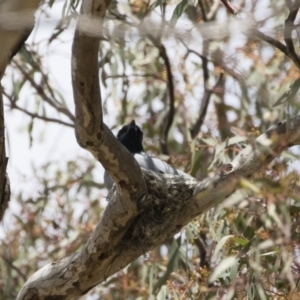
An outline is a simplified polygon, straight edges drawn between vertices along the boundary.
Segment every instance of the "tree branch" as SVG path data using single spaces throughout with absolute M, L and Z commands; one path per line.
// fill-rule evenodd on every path
M 203 56 L 201 56 L 203 73 L 204 84 L 203 82 L 204 89 L 204 93 L 201 102 L 198 118 L 195 123 L 190 130 L 192 138 L 194 138 L 197 136 L 204 121 L 212 91 L 208 89 L 209 74 L 208 65 L 208 61 L 207 56 L 208 54 L 209 40 L 205 40 L 203 46 Z
M 88 36 L 78 30 L 82 24 L 78 24 L 73 43 L 72 74 L 72 79 L 76 109 L 76 136 L 79 144 L 93 154 L 110 173 L 116 182 L 109 195 L 109 202 L 101 219 L 89 240 L 82 250 L 72 255 L 45 266 L 34 274 L 25 284 L 16 299 L 74 299 L 86 293 L 96 285 L 102 282 L 109 276 L 120 270 L 142 254 L 160 244 L 172 236 L 196 216 L 217 205 L 239 188 L 239 179 L 251 177 L 287 147 L 300 143 L 300 115 L 289 121 L 289 132 L 285 122 L 279 123 L 253 141 L 237 155 L 232 162 L 222 167 L 214 177 L 199 182 L 195 179 L 185 179 L 179 176 L 167 175 L 152 172 L 148 170 L 141 170 L 130 153 L 126 151 L 114 137 L 103 121 L 99 82 L 98 65 L 98 52 L 99 38 Z M 81 13 L 86 18 L 80 18 L 79 22 L 89 22 L 90 18 L 103 18 L 110 0 L 84 0 L 82 6 Z
M 263 33 L 257 29 L 256 28 L 252 28 L 250 32 L 256 37 L 268 43 L 278 49 L 283 53 L 288 56 L 288 51 L 285 45 L 283 44 L 279 41 Z
M 139 198 L 145 191 L 145 185 L 140 168 L 132 156 L 116 139 L 111 132 L 103 122 L 102 108 L 99 83 L 98 56 L 99 38 L 86 35 L 80 29 L 85 28 L 92 22 L 103 17 L 110 0 L 102 0 L 90 1 L 84 1 L 81 10 L 82 17 L 79 18 L 73 44 L 72 77 L 73 90 L 76 109 L 76 118 L 75 127 L 77 140 L 80 146 L 91 152 L 95 157 L 111 175 L 114 180 L 119 186 L 121 192 L 127 194 L 128 200 L 131 196 Z M 103 22 L 99 22 L 100 27 Z
M 2 79 L 5 69 L 9 61 L 13 56 L 20 48 L 20 47 L 25 41 L 28 36 L 34 25 L 34 11 L 38 8 L 40 0 L 7 0 L 5 1 L 1 1 L 0 8 L 0 35 L 1 39 L 0 56 L 0 80 Z
M 254 27 L 248 31 L 254 36 L 272 45 L 278 49 L 288 57 L 294 62 L 298 69 L 300 69 L 300 58 L 295 51 L 294 44 L 292 38 L 292 32 L 295 28 L 294 22 L 296 18 L 297 14 L 299 10 L 300 2 L 299 0 L 293 2 L 290 0 L 286 0 L 287 5 L 289 9 L 289 15 L 285 21 L 284 34 L 284 38 L 286 46 L 279 41 L 263 33 Z M 231 14 L 235 15 L 237 11 L 228 0 L 221 0 Z
M 23 75 L 27 81 L 29 81 L 32 86 L 45 102 L 47 103 L 59 112 L 65 115 L 66 116 L 73 122 L 75 121 L 75 117 L 74 116 L 69 110 L 67 107 L 63 107 L 60 103 L 55 102 L 54 100 L 47 96 L 46 92 L 45 91 L 41 85 L 37 84 L 30 74 L 15 60 L 14 59 L 13 63 L 19 70 Z M 44 74 L 42 74 L 43 76 L 44 78 Z
M 119 204 L 122 200 L 117 187 L 113 187 L 105 213 L 88 242 L 81 251 L 42 268 L 31 277 L 24 286 L 17 299 L 29 299 L 29 295 L 38 299 L 47 299 L 47 296 L 56 297 L 60 299 L 73 299 L 85 293 L 97 284 L 101 283 L 109 276 L 122 269 L 129 263 L 147 251 L 162 243 L 181 229 L 186 224 L 198 215 L 217 205 L 239 188 L 239 179 L 248 178 L 259 172 L 264 165 L 272 160 L 286 148 L 300 143 L 300 115 L 290 120 L 290 130 L 286 130 L 286 122 L 281 122 L 260 136 L 245 148 L 234 158 L 232 162 L 222 167 L 214 177 L 199 182 L 195 179 L 184 179 L 178 176 L 164 175 L 147 170 L 143 170 L 143 176 L 147 184 L 147 194 L 139 203 L 141 211 L 127 227 L 122 227 L 122 217 L 126 212 L 126 207 L 121 212 Z M 119 229 L 123 234 L 116 234 Z M 107 223 L 106 229 L 102 226 Z
M 10 94 L 9 96 L 4 90 L 3 92 L 3 96 L 4 94 L 9 101 L 11 103 L 6 105 L 12 109 L 16 109 L 23 112 L 24 113 L 34 119 L 36 118 L 47 122 L 51 122 L 67 126 L 73 128 L 74 128 L 74 124 L 63 121 L 59 119 L 53 118 L 48 117 L 40 115 L 36 113 L 33 113 L 19 106 Z
M 34 12 L 38 7 L 40 0 L 9 0 L 7 1 L 1 1 L 0 6 L 0 39 L 1 43 L 0 52 L 0 81 L 3 76 L 10 59 L 15 55 L 28 37 L 34 25 Z M 4 117 L 3 102 L 2 87 L 0 83 L 0 221 L 2 220 L 10 198 L 10 187 L 8 175 L 6 174 L 6 170 L 8 158 L 6 157 L 5 146 L 5 134 Z
M 165 63 L 166 68 L 167 72 L 167 84 L 169 99 L 169 107 L 164 120 L 162 127 L 162 132 L 160 142 L 161 149 L 163 154 L 168 155 L 169 155 L 168 142 L 168 135 L 174 119 L 175 111 L 175 101 L 174 88 L 173 75 L 172 73 L 170 61 L 166 51 L 165 46 L 161 43 L 158 47 L 161 56 Z
M 232 15 L 236 15 L 238 11 L 230 2 L 231 1 L 225 0 L 221 0 L 221 1 L 227 9 Z
M 299 9 L 300 1 L 298 0 L 297 0 L 293 2 L 290 0 L 286 0 L 287 5 L 289 9 L 289 13 L 287 19 L 285 20 L 284 35 L 284 39 L 286 44 L 288 56 L 292 59 L 298 68 L 300 69 L 300 59 L 296 52 L 295 51 L 294 45 L 292 37 L 292 32 L 294 28 L 294 22 L 298 13 Z
M 287 26 L 287 24 L 286 23 L 285 30 L 285 40 L 288 46 L 288 47 L 283 44 L 279 41 L 263 33 L 257 29 L 253 27 L 250 31 L 250 34 L 268 43 L 278 49 L 284 54 L 288 57 L 294 62 L 298 69 L 300 69 L 300 60 L 298 56 L 295 52 L 294 46 L 293 45 L 293 41 L 287 36 L 289 35 L 287 32 L 291 33 L 291 26 Z
M 201 10 L 203 21 L 206 22 L 208 21 L 206 11 L 203 3 L 202 0 L 198 0 L 198 4 Z
M 300 115 L 290 119 L 289 130 L 287 130 L 287 121 L 280 122 L 255 139 L 255 141 L 242 150 L 233 160 L 232 162 L 222 167 L 218 174 L 212 179 L 207 179 L 202 181 L 195 190 L 194 201 L 190 203 L 187 206 L 185 214 L 189 215 L 193 214 L 196 216 L 215 206 L 233 193 L 237 188 L 240 178 L 251 178 L 267 164 L 271 162 L 275 158 L 285 149 L 294 145 L 299 145 L 300 141 Z M 187 217 L 183 216 L 182 222 L 188 222 L 190 219 L 183 220 Z
M 6 156 L 5 145 L 5 132 L 4 117 L 3 104 L 2 87 L 0 83 L 0 222 L 3 218 L 6 210 L 7 209 L 10 198 L 10 186 L 9 179 L 6 173 L 6 171 L 8 159 Z

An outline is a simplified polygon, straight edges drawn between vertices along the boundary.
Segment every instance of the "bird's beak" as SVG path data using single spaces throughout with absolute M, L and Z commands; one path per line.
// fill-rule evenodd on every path
M 136 124 L 134 120 L 132 120 L 129 125 L 129 129 L 135 129 L 136 128 Z

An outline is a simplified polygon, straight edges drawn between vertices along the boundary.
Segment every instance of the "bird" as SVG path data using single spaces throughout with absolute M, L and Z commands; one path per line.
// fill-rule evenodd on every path
M 129 124 L 123 126 L 119 131 L 117 135 L 118 140 L 134 157 L 138 163 L 140 167 L 153 171 L 158 173 L 165 174 L 179 175 L 185 178 L 194 179 L 193 177 L 188 174 L 181 171 L 175 168 L 163 161 L 157 158 L 153 157 L 148 154 L 144 152 L 143 143 L 143 132 L 139 126 L 138 127 L 133 119 Z M 109 191 L 112 187 L 114 182 L 113 180 L 107 171 L 105 171 L 104 176 L 104 182 L 105 186 Z

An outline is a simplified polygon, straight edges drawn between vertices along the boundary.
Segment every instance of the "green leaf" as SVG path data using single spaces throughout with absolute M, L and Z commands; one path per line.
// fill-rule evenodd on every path
M 229 138 L 227 142 L 227 146 L 228 146 L 240 143 L 248 140 L 247 137 L 238 136 L 234 136 L 234 137 Z
M 218 143 L 217 139 L 213 138 L 201 138 L 200 140 L 204 142 L 205 143 L 210 146 L 215 147 Z
M 245 246 L 248 242 L 248 240 L 241 238 L 233 237 L 232 240 L 236 243 L 242 246 Z
M 168 290 L 167 286 L 162 286 L 158 294 L 157 295 L 156 299 L 159 300 L 164 300 L 168 298 Z
M 246 239 L 250 240 L 255 236 L 255 232 L 253 228 L 249 226 L 247 226 L 243 234 Z
M 173 13 L 171 20 L 171 25 L 174 26 L 176 25 L 177 21 L 179 18 L 183 13 L 186 9 L 188 5 L 188 0 L 184 0 L 180 2 L 176 7 Z
M 160 0 L 156 1 L 150 6 L 149 11 L 151 11 L 155 9 L 155 8 L 159 6 L 162 7 L 162 6 L 165 1 L 166 0 Z
M 176 264 L 176 262 L 179 256 L 180 243 L 177 243 L 177 241 L 175 239 L 171 247 L 173 248 L 175 247 L 174 251 L 168 263 L 166 272 L 163 275 L 157 282 L 154 287 L 153 292 L 154 290 L 154 293 L 160 289 L 166 282 L 173 271 Z
M 293 99 L 298 92 L 298 91 L 300 87 L 300 78 L 299 78 L 294 81 L 294 82 L 290 87 L 290 89 L 283 94 L 273 105 L 273 107 L 275 107 L 280 105 Z
M 197 230 L 193 224 L 189 224 L 186 228 L 186 232 L 185 233 L 186 237 L 188 240 L 192 240 L 196 238 L 196 234 L 194 234 L 198 231 Z
M 284 158 L 288 161 L 297 159 L 297 160 L 299 159 L 299 155 L 297 155 L 293 153 L 288 150 L 284 151 L 283 151 L 280 156 L 283 158 Z
M 217 279 L 221 277 L 224 277 L 224 272 L 233 266 L 238 263 L 237 259 L 235 256 L 231 256 L 222 260 L 217 266 L 214 270 L 212 274 L 209 279 L 210 284 L 211 283 L 215 281 Z
M 261 254 L 261 256 L 271 256 L 269 255 L 273 256 L 274 254 L 278 254 L 279 251 L 273 251 L 269 252 Z
M 232 235 L 229 235 L 222 237 L 220 241 L 218 243 L 213 254 L 212 259 L 216 259 L 219 252 L 223 247 L 226 242 L 228 242 L 226 241 L 234 236 Z

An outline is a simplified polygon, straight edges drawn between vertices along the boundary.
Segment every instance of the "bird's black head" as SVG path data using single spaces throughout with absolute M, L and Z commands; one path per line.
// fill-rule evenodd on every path
M 118 140 L 133 154 L 142 152 L 144 151 L 142 143 L 143 139 L 143 133 L 139 126 L 136 125 L 134 120 L 132 120 L 128 125 L 124 125 L 120 130 L 117 135 Z

